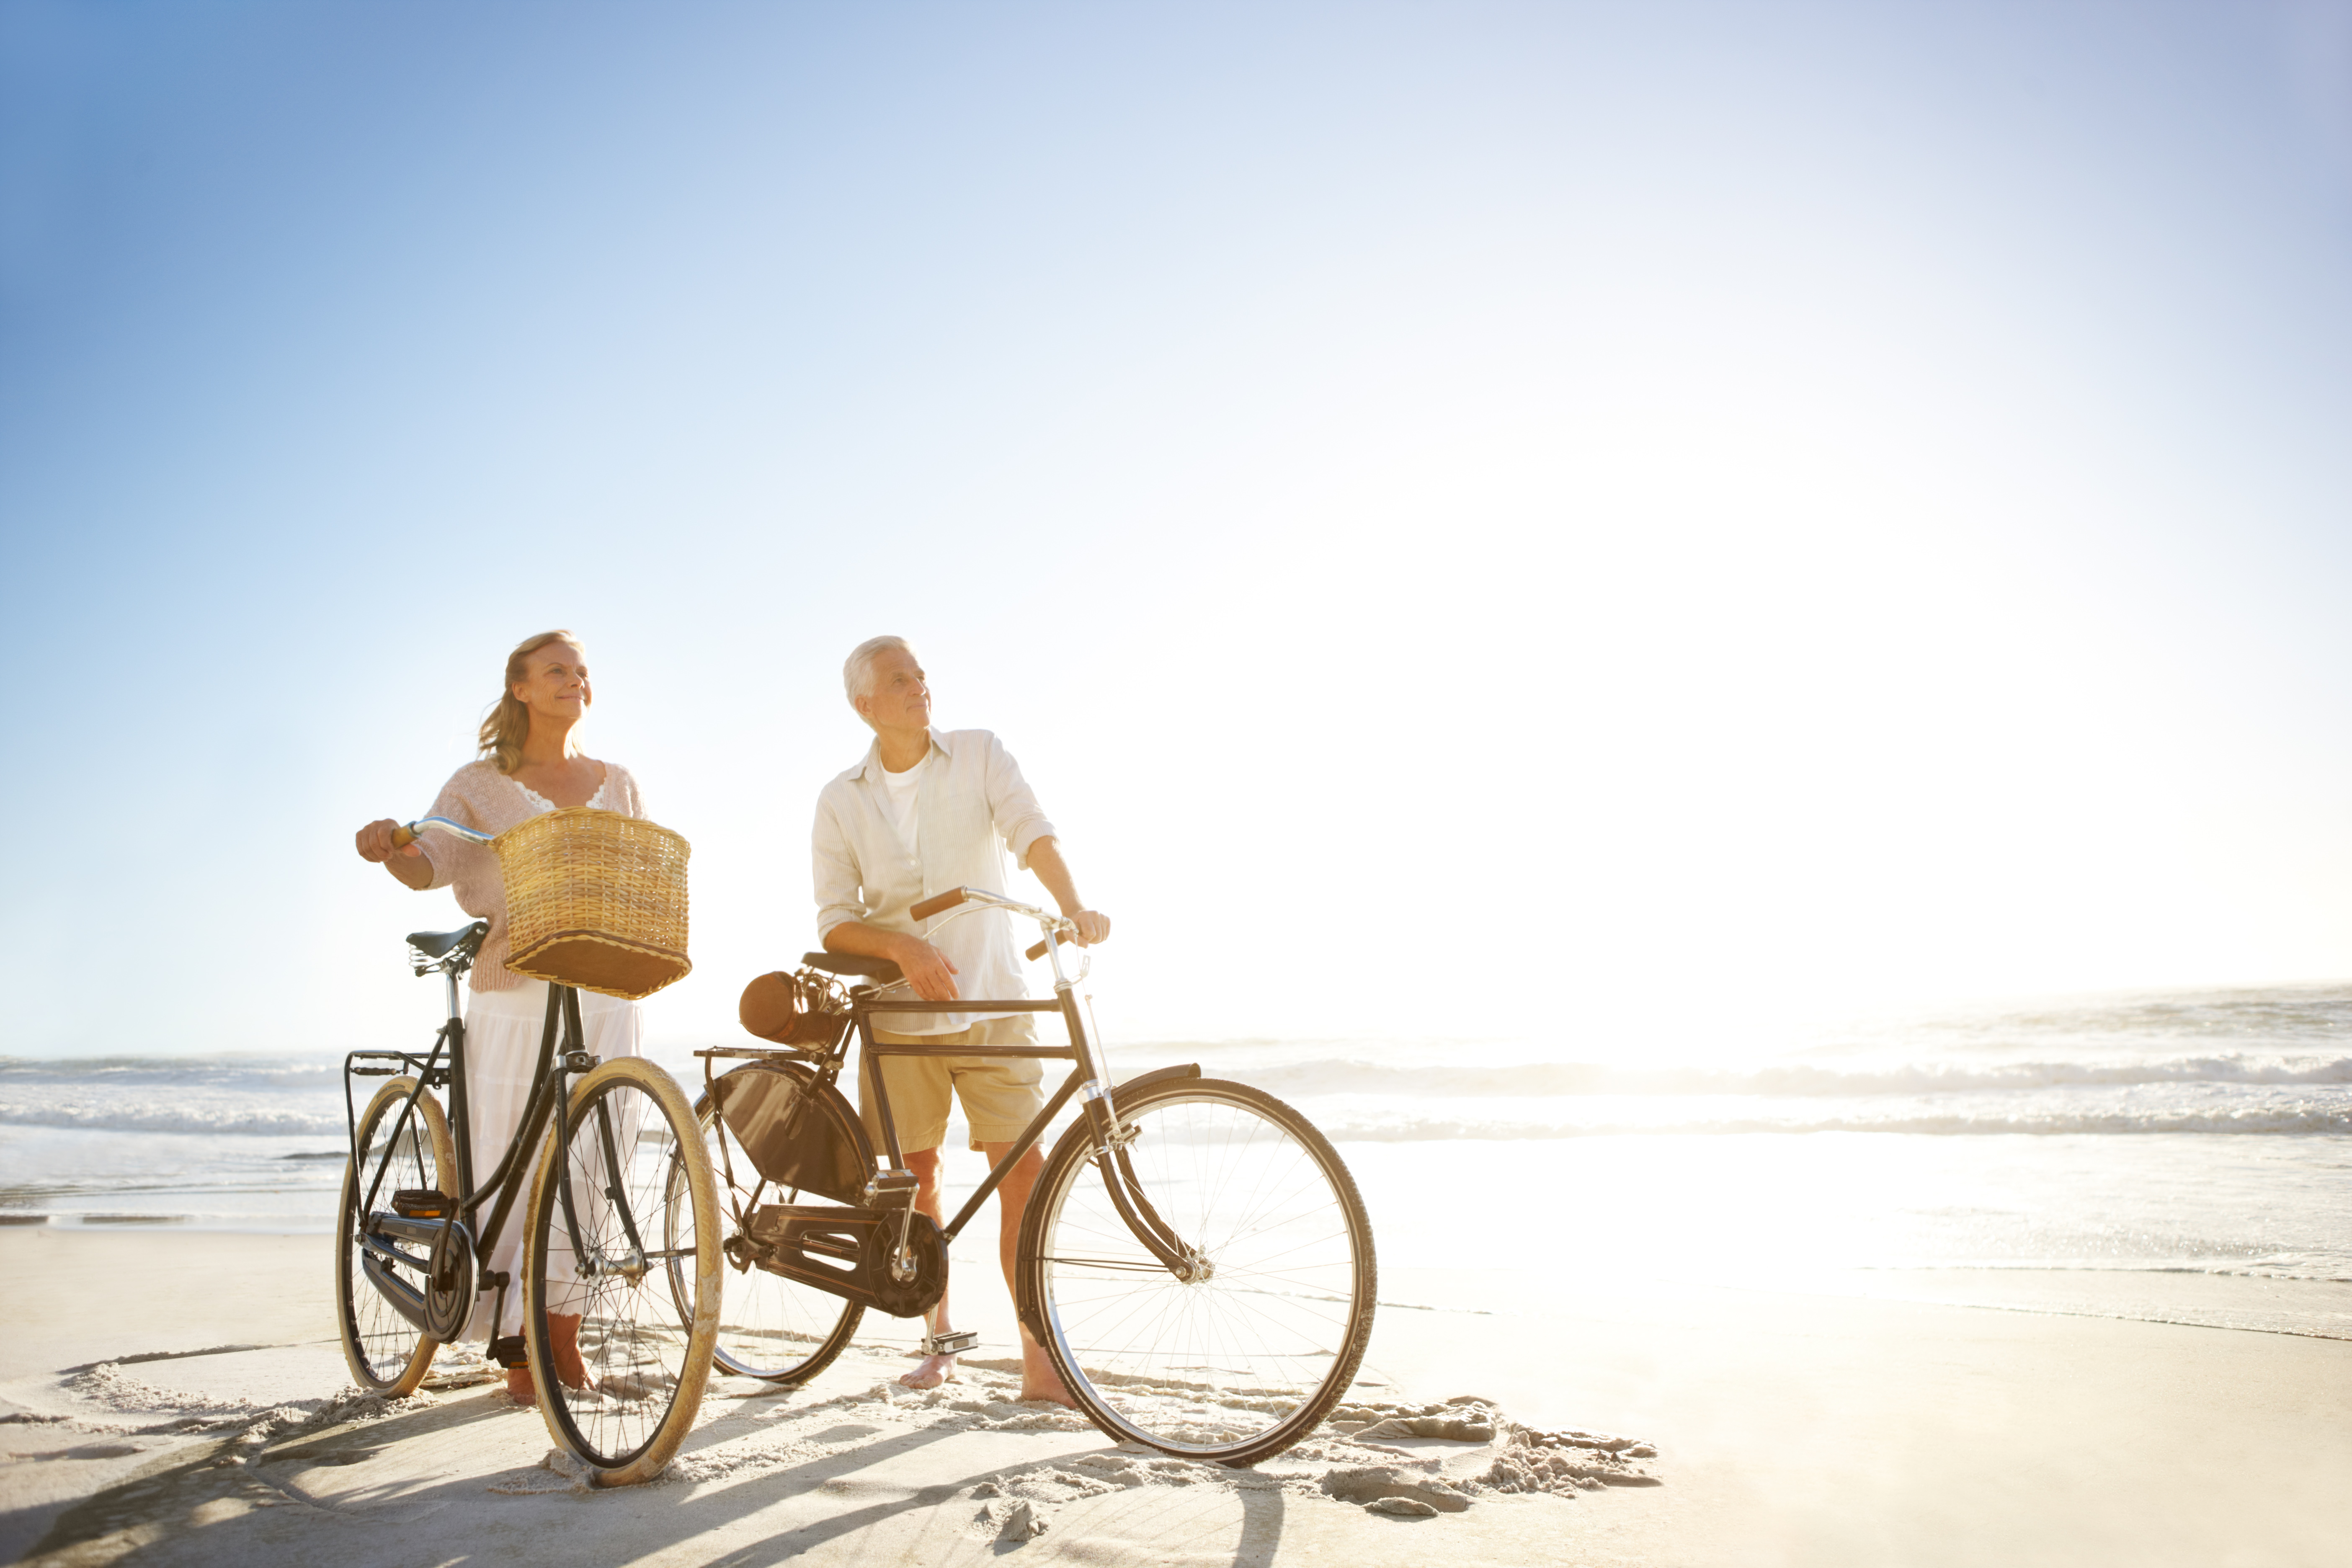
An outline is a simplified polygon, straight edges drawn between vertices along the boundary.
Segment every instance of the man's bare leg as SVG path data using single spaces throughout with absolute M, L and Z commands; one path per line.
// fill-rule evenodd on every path
M 940 1192 L 941 1151 L 937 1148 L 906 1153 L 908 1167 L 919 1179 L 917 1208 L 944 1227 L 945 1218 Z M 954 1355 L 924 1355 L 916 1367 L 897 1379 L 900 1385 L 915 1390 L 929 1390 L 957 1378 Z M 948 1292 L 943 1290 L 940 1299 L 926 1315 L 927 1331 L 934 1334 L 949 1331 Z
M 1031 1193 L 1043 1167 L 1043 1154 L 1034 1146 L 1007 1173 L 997 1193 L 1000 1214 L 1000 1259 L 1006 1284 L 1018 1300 L 1014 1279 L 1022 1221 Z M 1041 1400 L 1075 1407 L 1075 1400 L 1044 1351 L 1024 1324 L 1018 1327 L 1023 1349 L 1023 1401 Z M 992 1166 L 1003 1159 L 1013 1145 L 1010 1141 L 982 1144 Z
M 1000 1212 L 1000 1262 L 1009 1290 L 1013 1290 L 1021 1223 L 1030 1194 L 1043 1166 L 1043 1154 L 1034 1147 L 1008 1172 L 996 1194 Z M 1023 1401 L 1045 1400 L 1075 1407 L 1075 1400 L 1026 1326 L 1019 1328 L 1023 1354 Z M 940 1192 L 940 1150 L 935 1149 L 907 1153 L 908 1167 L 919 1179 L 918 1206 L 939 1225 L 946 1222 Z M 898 1380 L 901 1385 L 917 1390 L 934 1388 L 955 1376 L 955 1356 L 929 1355 Z M 928 1318 L 933 1333 L 949 1331 L 947 1299 L 945 1292 Z M 1013 1144 L 1008 1142 L 983 1143 L 983 1150 L 992 1167 L 1009 1152 Z

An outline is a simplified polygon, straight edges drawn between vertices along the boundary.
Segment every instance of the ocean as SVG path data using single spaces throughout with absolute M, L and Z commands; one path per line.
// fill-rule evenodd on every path
M 2326 985 L 2092 999 L 1944 1015 L 1846 1031 L 1757 1062 L 1624 1065 L 1546 1041 L 1237 1041 L 1109 1046 L 1120 1076 L 1185 1059 L 1289 1100 L 1339 1143 L 1371 1206 L 1384 1273 L 1456 1282 L 1455 1309 L 1475 1301 L 1480 1279 L 1571 1294 L 1583 1279 L 1643 1278 L 1870 1290 L 2352 1338 L 2352 986 Z M 323 1234 L 331 1227 L 346 1132 L 342 1085 L 333 1059 L 150 1057 L 0 1061 L 0 1222 L 74 1228 L 149 1226 Z M 655 1056 L 690 1083 L 701 1070 L 682 1050 Z

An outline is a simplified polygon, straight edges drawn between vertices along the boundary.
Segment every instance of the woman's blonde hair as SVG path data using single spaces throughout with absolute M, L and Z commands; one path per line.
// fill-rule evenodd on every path
M 513 694 L 513 687 L 527 679 L 529 656 L 559 640 L 582 648 L 581 639 L 571 631 L 559 629 L 544 632 L 525 639 L 510 654 L 506 662 L 505 679 L 499 698 L 483 721 L 478 733 L 478 750 L 502 773 L 511 773 L 521 760 L 522 747 L 530 729 L 530 713 L 526 705 Z

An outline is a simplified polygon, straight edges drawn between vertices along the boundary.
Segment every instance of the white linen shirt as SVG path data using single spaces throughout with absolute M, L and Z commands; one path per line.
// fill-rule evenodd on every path
M 922 937 L 935 943 L 955 966 L 958 993 L 971 998 L 1010 999 L 1027 995 L 1020 952 L 1025 932 L 1003 911 L 954 910 L 920 923 L 908 916 L 911 904 L 960 885 L 1005 894 L 1002 845 L 1024 870 L 1034 841 L 1055 833 L 1002 742 L 989 731 L 929 731 L 932 749 L 918 789 L 916 846 L 910 849 L 896 827 L 877 740 L 859 764 L 829 782 L 820 795 L 814 827 L 814 876 L 819 943 L 833 928 L 849 920 Z M 1032 1038 L 1024 1015 L 897 1014 L 881 1022 L 893 1032 L 921 1034 L 957 1031 L 976 1020 L 1005 1020 L 997 1037 Z

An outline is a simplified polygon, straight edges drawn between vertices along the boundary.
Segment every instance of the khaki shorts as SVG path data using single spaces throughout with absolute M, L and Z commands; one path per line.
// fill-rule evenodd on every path
M 987 1143 L 1014 1142 L 1045 1103 L 1043 1058 L 975 1057 L 878 1058 L 902 1151 L 908 1153 L 939 1148 L 945 1142 L 951 1092 L 963 1105 L 973 1151 Z M 886 1044 L 974 1045 L 973 1034 L 983 1025 L 955 1032 L 926 1036 L 902 1036 L 877 1029 L 876 1039 Z M 888 1158 L 878 1117 L 870 1103 L 866 1072 L 858 1072 L 859 1111 L 877 1157 Z

